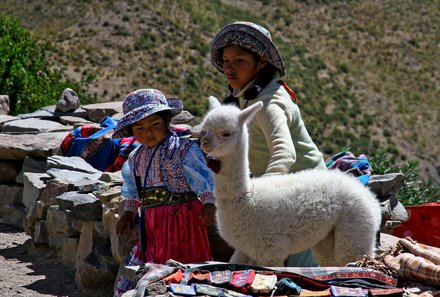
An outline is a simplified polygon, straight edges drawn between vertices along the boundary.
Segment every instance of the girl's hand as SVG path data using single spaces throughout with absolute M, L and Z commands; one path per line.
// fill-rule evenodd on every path
M 206 225 L 214 225 L 215 223 L 215 217 L 216 207 L 214 204 L 210 203 L 207 203 L 203 205 L 203 206 L 201 214 L 202 218 L 203 218 Z
M 134 221 L 135 213 L 128 211 L 126 211 L 121 217 L 118 221 L 116 225 L 116 233 L 118 236 L 124 232 L 125 230 L 130 231 L 134 226 Z

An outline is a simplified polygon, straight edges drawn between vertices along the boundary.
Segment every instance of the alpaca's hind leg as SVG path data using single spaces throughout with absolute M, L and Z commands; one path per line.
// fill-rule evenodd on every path
M 316 259 L 316 260 L 320 266 L 335 266 L 335 248 L 334 233 L 332 230 L 325 238 L 319 242 L 313 247 L 312 246 L 312 251 Z
M 238 250 L 235 250 L 231 257 L 229 261 L 229 263 L 244 264 L 255 264 L 254 261 L 245 254 Z
M 344 266 L 348 263 L 360 260 L 366 255 L 374 257 L 374 250 L 376 238 L 376 229 L 373 222 L 367 222 L 364 220 L 346 220 L 341 222 L 335 231 L 335 259 L 338 266 Z

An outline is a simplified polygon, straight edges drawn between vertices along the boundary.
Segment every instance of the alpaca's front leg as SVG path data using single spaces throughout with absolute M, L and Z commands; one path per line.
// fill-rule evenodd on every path
M 255 265 L 255 261 L 254 261 L 245 254 L 238 250 L 235 250 L 228 263 L 241 264 Z

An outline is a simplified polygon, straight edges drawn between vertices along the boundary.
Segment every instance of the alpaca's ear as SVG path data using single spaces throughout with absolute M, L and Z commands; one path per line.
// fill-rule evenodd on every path
M 214 96 L 210 96 L 209 99 L 209 110 L 211 110 L 215 108 L 220 107 L 221 105 L 220 101 L 215 97 Z
M 251 105 L 248 107 L 242 110 L 239 115 L 239 122 L 242 124 L 249 121 L 255 116 L 257 112 L 261 110 L 263 106 L 263 102 L 260 101 L 256 103 Z

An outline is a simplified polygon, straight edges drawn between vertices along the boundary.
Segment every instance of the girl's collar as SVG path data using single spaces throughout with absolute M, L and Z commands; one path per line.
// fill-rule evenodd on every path
M 241 88 L 234 89 L 232 95 L 235 97 L 239 98 L 243 98 L 245 92 L 255 84 L 256 78 L 255 79 L 251 81 L 244 87 L 240 89 Z
M 257 79 L 256 77 L 255 79 L 251 81 L 244 87 L 240 89 L 241 88 L 234 89 L 232 93 L 233 96 L 237 98 L 242 99 L 244 98 L 244 93 L 249 89 L 254 86 Z M 276 72 L 273 77 L 271 81 L 278 80 L 280 79 L 280 74 L 277 72 Z

